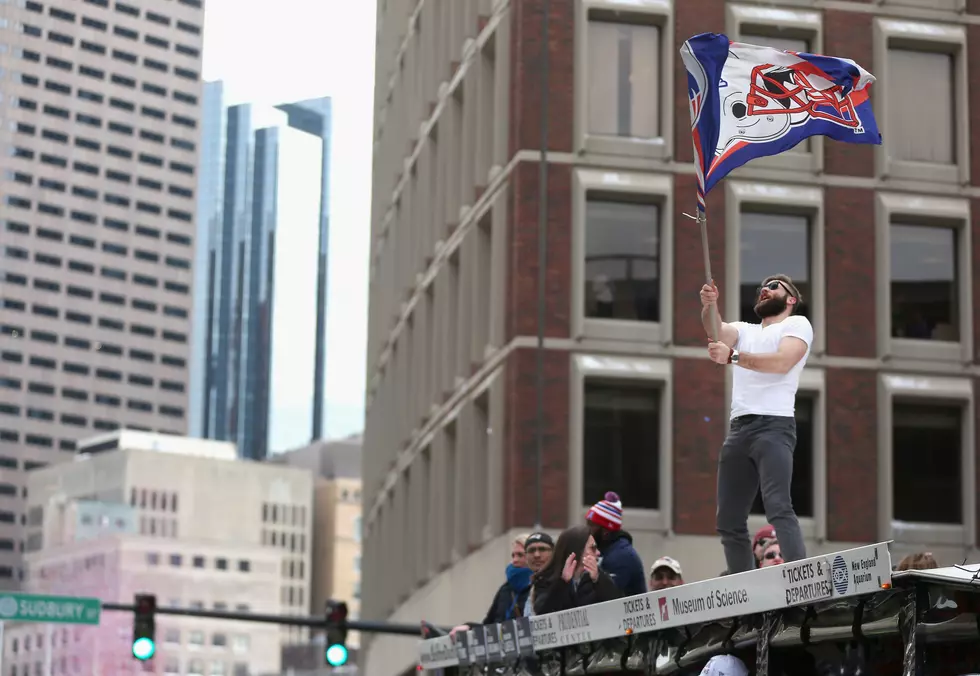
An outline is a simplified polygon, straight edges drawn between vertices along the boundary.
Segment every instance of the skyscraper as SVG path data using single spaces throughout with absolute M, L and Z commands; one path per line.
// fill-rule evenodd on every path
M 0 2 L 0 152 L 3 156 L 0 193 L 0 584 L 17 581 L 23 501 L 23 470 L 57 461 L 75 448 L 75 439 L 122 427 L 184 434 L 187 427 L 188 367 L 201 85 L 200 79 L 203 15 L 202 0 L 154 1 L 67 0 L 4 2 Z
M 206 297 L 198 303 L 202 340 L 195 382 L 200 382 L 203 395 L 200 433 L 210 438 L 234 441 L 244 457 L 259 459 L 273 451 L 296 447 L 321 436 L 323 417 L 327 269 L 330 99 L 323 98 L 268 107 L 245 104 L 228 107 L 225 121 L 219 121 L 209 103 L 208 127 L 226 130 L 223 149 L 208 148 L 209 176 L 202 178 L 202 201 L 199 214 L 201 234 L 208 242 L 206 285 L 198 288 Z M 208 83 L 207 100 L 220 100 L 220 83 Z

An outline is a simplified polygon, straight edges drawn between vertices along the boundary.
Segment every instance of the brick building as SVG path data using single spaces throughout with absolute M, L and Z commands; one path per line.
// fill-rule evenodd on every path
M 536 365 L 543 0 L 383 0 L 379 3 L 367 412 L 364 455 L 364 617 L 448 623 L 481 618 L 504 572 L 509 536 L 535 523 L 540 479 L 542 524 L 556 530 L 581 521 L 587 505 L 612 488 L 624 498 L 626 526 L 647 563 L 664 553 L 681 559 L 688 580 L 717 575 L 725 565 L 714 529 L 716 456 L 727 429 L 729 370 L 707 361 L 697 293 L 704 278 L 699 230 L 684 214 L 696 208 L 685 72 L 677 51 L 683 39 L 703 31 L 725 32 L 734 39 L 854 58 L 879 78 L 871 96 L 885 141 L 881 147 L 849 145 L 814 138 L 779 157 L 759 160 L 731 174 L 708 198 L 712 264 L 729 320 L 752 311 L 747 300 L 764 275 L 782 270 L 801 283 L 816 342 L 799 390 L 795 501 L 812 554 L 893 538 L 897 555 L 928 548 L 946 563 L 977 557 L 978 520 L 975 384 L 978 374 L 974 258 L 975 207 L 980 209 L 980 135 L 971 132 L 970 110 L 980 108 L 980 50 L 966 48 L 980 37 L 980 0 L 844 0 L 827 9 L 805 0 L 734 3 L 709 0 L 553 0 L 549 14 L 546 305 L 543 471 L 536 464 Z M 378 637 L 366 646 L 367 672 L 392 675 L 414 666 L 412 641 Z M 936 117 L 909 103 L 927 99 Z

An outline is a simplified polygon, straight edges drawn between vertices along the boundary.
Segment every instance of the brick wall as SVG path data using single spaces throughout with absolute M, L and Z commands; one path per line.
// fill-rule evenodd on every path
M 876 422 L 877 402 L 876 373 L 866 370 L 828 369 L 826 375 L 826 390 L 828 417 L 826 445 L 828 486 L 828 538 L 832 540 L 857 541 L 874 541 L 877 533 L 877 426 Z
M 537 438 L 536 397 L 536 349 L 519 349 L 509 356 L 505 370 L 506 386 L 505 409 L 504 471 L 505 528 L 533 526 L 536 507 Z M 542 526 L 549 528 L 564 528 L 570 521 L 567 506 L 569 428 L 568 424 L 570 365 L 569 352 L 545 351 L 544 420 L 545 424 L 542 483 Z
M 543 10 L 543 0 L 521 0 L 512 4 L 511 44 L 510 149 L 511 156 L 519 150 L 536 149 L 540 148 L 541 70 L 541 46 Z M 567 112 L 573 110 L 574 70 L 574 14 L 571 10 L 571 4 L 563 1 L 550 2 L 549 13 L 549 48 L 548 97 L 549 115 L 548 148 L 555 151 L 572 151 L 573 119 Z
M 679 345 L 706 346 L 708 340 L 701 321 L 699 293 L 705 281 L 705 273 L 700 225 L 683 214 L 696 214 L 697 181 L 694 175 L 676 175 L 674 181 L 674 338 L 673 342 Z M 725 228 L 725 192 L 722 184 L 707 195 L 706 203 L 709 249 L 712 273 L 720 292 L 724 294 L 726 233 Z
M 826 374 L 828 509 L 828 535 L 831 540 L 873 541 L 877 533 L 877 373 L 871 370 L 828 368 Z M 865 188 L 826 187 L 825 195 L 827 353 L 835 357 L 876 358 L 874 192 Z M 680 534 L 714 534 L 716 463 L 725 428 L 725 371 L 697 358 L 678 359 L 674 363 L 674 530 Z M 537 318 L 538 168 L 535 163 L 521 163 L 513 176 L 508 207 L 509 239 L 506 310 L 507 337 L 535 335 Z M 505 525 L 528 525 L 533 518 L 534 498 L 535 405 L 534 350 L 520 349 L 507 362 Z M 707 342 L 699 318 L 697 292 L 705 278 L 698 225 L 681 214 L 695 208 L 695 177 L 689 174 L 674 174 L 674 344 L 699 347 Z M 539 80 L 541 0 L 521 0 L 513 3 L 510 151 L 537 148 L 539 137 Z M 567 522 L 569 354 L 549 351 L 546 361 L 545 525 L 564 526 Z M 549 238 L 547 292 L 547 336 L 569 337 L 571 280 L 571 170 L 565 164 L 552 164 L 549 171 Z M 562 3 L 552 2 L 551 59 L 549 102 L 552 111 L 572 111 L 574 98 L 574 16 Z M 874 72 L 871 14 L 826 10 L 824 14 L 825 53 L 848 56 Z M 675 43 L 701 31 L 726 31 L 724 5 L 720 0 L 686 0 L 675 4 Z M 828 142 L 824 142 L 826 172 L 842 176 L 874 177 L 874 147 Z M 724 281 L 725 223 L 724 186 L 720 186 L 708 196 L 709 242 L 714 279 Z M 675 65 L 675 156 L 679 163 L 692 162 L 685 70 L 679 57 Z M 569 152 L 573 147 L 573 115 L 552 115 L 549 148 Z M 980 200 L 975 200 L 973 234 L 974 260 L 980 260 Z M 973 182 L 980 182 L 980 134 L 973 139 Z M 971 58 L 971 84 L 980 79 L 980 49 Z M 980 266 L 974 265 L 974 295 L 980 300 Z M 980 310 L 975 315 L 975 342 L 980 353 Z M 971 87 L 971 99 L 980 108 L 980 87 Z M 970 0 L 971 11 L 980 12 L 980 0 Z M 973 26 L 969 36 L 980 38 L 980 27 Z
M 870 72 L 874 73 L 872 29 L 872 15 L 855 12 L 826 10 L 823 19 L 824 53 L 853 59 Z M 874 147 L 870 145 L 840 143 L 828 141 L 824 143 L 825 155 L 825 171 L 829 174 L 869 177 L 874 176 Z M 874 103 L 876 91 L 872 85 L 871 96 Z
M 505 304 L 505 331 L 507 341 L 516 336 L 537 336 L 538 308 L 539 231 L 539 162 L 520 163 L 515 169 L 510 185 L 508 200 L 508 259 L 507 290 Z M 546 277 L 546 335 L 553 337 L 568 337 L 570 332 L 571 288 L 571 170 L 568 165 L 550 164 L 548 170 L 548 231 Z
M 980 199 L 972 199 L 971 204 L 971 227 L 973 271 L 972 289 L 974 310 L 973 319 L 974 344 L 973 363 L 980 362 L 980 305 L 980 265 L 977 264 L 980 260 Z
M 711 535 L 715 533 L 716 473 L 719 452 L 725 429 L 725 387 L 724 369 L 710 361 L 701 359 L 676 359 L 673 364 L 674 400 L 674 457 L 674 529 L 677 533 Z
M 829 354 L 853 357 L 874 357 L 876 353 L 875 298 L 875 248 L 874 193 L 866 189 L 838 188 L 831 187 L 825 191 L 825 227 L 827 315 L 827 345 Z

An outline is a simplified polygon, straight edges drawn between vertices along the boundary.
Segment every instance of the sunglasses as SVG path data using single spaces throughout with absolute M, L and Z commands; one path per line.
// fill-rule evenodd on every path
M 785 289 L 788 294 L 796 298 L 796 296 L 784 283 L 778 280 L 774 280 L 758 287 L 757 293 L 761 293 L 762 289 L 767 289 L 771 291 L 775 291 L 781 286 Z
M 547 552 L 552 551 L 552 548 L 547 546 L 535 546 L 526 550 L 526 555 L 542 554 Z
M 775 550 L 777 551 L 769 551 L 764 554 L 764 559 L 768 560 L 772 560 L 777 558 L 781 558 L 781 551 Z

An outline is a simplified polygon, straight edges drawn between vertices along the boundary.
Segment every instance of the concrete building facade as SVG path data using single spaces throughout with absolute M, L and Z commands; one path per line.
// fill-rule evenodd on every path
M 737 39 L 852 58 L 879 77 L 871 96 L 885 142 L 877 148 L 812 139 L 779 157 L 758 160 L 732 174 L 707 197 L 711 263 L 727 319 L 751 318 L 751 298 L 765 274 L 788 272 L 801 286 L 816 340 L 800 386 L 794 499 L 811 552 L 828 552 L 871 541 L 895 540 L 895 555 L 926 548 L 947 563 L 978 556 L 977 380 L 980 311 L 976 309 L 980 179 L 979 88 L 969 86 L 980 67 L 978 0 L 845 0 L 823 8 L 803 0 L 734 3 L 717 0 L 579 0 L 549 3 L 546 102 L 542 97 L 544 0 L 484 0 L 468 3 L 380 0 L 378 18 L 368 382 L 364 459 L 364 616 L 448 624 L 481 617 L 507 562 L 509 535 L 539 522 L 556 531 L 582 520 L 587 506 L 609 489 L 623 496 L 626 525 L 646 562 L 666 553 L 683 561 L 687 580 L 716 576 L 725 566 L 714 529 L 716 459 L 728 425 L 730 370 L 707 361 L 698 298 L 704 270 L 698 227 L 684 215 L 697 207 L 685 73 L 677 52 L 684 38 L 709 30 Z M 542 454 L 538 457 L 536 402 L 540 181 L 547 197 Z M 366 671 L 385 676 L 413 668 L 414 643 L 397 637 L 376 637 L 366 647 Z M 937 118 L 910 115 L 909 95 L 929 100 Z M 547 110 L 547 167 L 541 168 L 542 110 Z
M 203 8 L 201 0 L 110 2 L 106 0 L 19 0 L 0 3 L 0 150 L 3 156 L 0 190 L 0 492 L 0 586 L 18 584 L 24 497 L 24 470 L 62 460 L 79 438 L 123 427 L 183 434 L 187 429 L 192 270 L 195 240 L 195 192 L 199 137 Z
M 323 613 L 328 599 L 347 602 L 350 619 L 360 618 L 362 551 L 361 525 L 362 519 L 362 486 L 360 477 L 362 458 L 362 437 L 356 435 L 342 439 L 318 442 L 274 456 L 273 462 L 309 470 L 314 477 L 312 550 L 313 570 L 311 576 L 310 611 L 314 616 Z M 348 647 L 356 650 L 360 640 L 358 632 L 348 634 Z M 316 651 L 316 656 L 322 661 L 322 648 Z
M 83 441 L 76 460 L 31 472 L 29 479 L 26 568 L 28 591 L 96 596 L 105 601 L 131 602 L 135 592 L 155 593 L 159 606 L 240 611 L 305 616 L 309 604 L 312 569 L 312 476 L 303 469 L 237 460 L 233 444 L 125 431 Z M 306 641 L 305 630 L 231 621 L 161 616 L 157 618 L 158 652 L 151 665 L 153 673 L 187 675 L 208 674 L 236 676 L 279 673 L 281 645 Z M 132 615 L 106 612 L 99 626 L 70 629 L 71 639 L 52 646 L 51 658 L 59 664 L 64 660 L 79 673 L 142 673 L 142 668 L 130 655 Z M 5 663 L 30 665 L 45 658 L 46 646 L 38 645 L 36 626 L 7 627 Z

